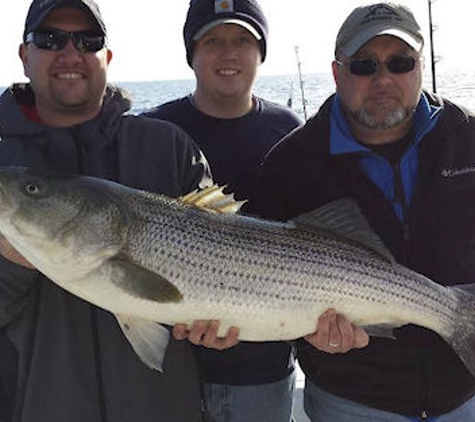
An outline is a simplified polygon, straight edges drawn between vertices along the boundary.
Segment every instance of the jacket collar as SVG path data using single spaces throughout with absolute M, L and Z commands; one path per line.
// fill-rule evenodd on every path
M 369 153 L 371 149 L 356 141 L 352 134 L 348 124 L 347 119 L 343 111 L 340 98 L 337 94 L 333 99 L 330 114 L 330 154 L 334 155 L 354 153 Z M 433 129 L 439 120 L 443 106 L 442 102 L 436 103 L 431 102 L 424 92 L 422 94 L 415 111 L 414 122 L 414 140 L 413 145 L 417 145 L 425 135 Z
M 30 84 L 14 84 L 4 92 L 0 98 L 0 120 L 2 123 L 0 127 L 0 137 L 23 136 L 38 136 L 52 129 L 39 123 L 31 120 L 22 112 L 20 104 L 33 105 L 35 101 L 34 94 L 31 88 Z M 120 123 L 120 117 L 131 108 L 131 102 L 130 95 L 124 90 L 109 84 L 106 89 L 102 110 L 99 116 L 92 120 L 70 128 L 61 128 L 64 130 L 86 130 L 89 135 L 87 138 L 93 138 L 92 134 L 98 131 L 107 139 L 111 139 L 116 132 Z

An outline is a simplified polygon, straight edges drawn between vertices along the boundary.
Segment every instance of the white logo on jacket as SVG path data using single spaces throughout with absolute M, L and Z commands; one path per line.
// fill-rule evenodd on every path
M 461 175 L 465 175 L 471 173 L 475 173 L 475 165 L 471 165 L 460 169 L 445 169 L 441 172 L 442 176 L 447 178 L 460 176 Z

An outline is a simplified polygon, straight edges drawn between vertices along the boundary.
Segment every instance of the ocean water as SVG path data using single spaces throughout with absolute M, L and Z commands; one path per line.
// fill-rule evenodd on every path
M 268 100 L 284 105 L 291 99 L 293 109 L 304 119 L 304 101 L 306 112 L 308 117 L 316 112 L 328 96 L 334 92 L 335 86 L 331 73 L 317 73 L 315 74 L 307 74 L 302 76 L 302 90 L 300 81 L 297 75 L 262 76 L 258 78 L 254 90 L 255 94 Z M 132 93 L 134 101 L 132 113 L 137 114 L 144 110 L 193 92 L 195 85 L 194 80 L 169 80 L 167 81 L 133 82 L 118 82 L 117 84 L 125 88 Z M 461 71 L 454 70 L 437 73 L 437 93 L 446 97 L 453 102 L 466 107 L 475 111 L 475 71 Z M 432 91 L 432 80 L 430 75 L 425 75 L 424 89 Z
M 143 110 L 188 94 L 194 91 L 195 85 L 194 80 L 176 80 L 174 81 L 139 82 L 122 82 L 116 83 L 132 93 L 134 100 L 132 113 L 139 113 Z M 300 81 L 296 75 L 280 75 L 278 76 L 262 76 L 258 78 L 254 88 L 254 93 L 263 98 L 284 105 L 288 104 L 290 98 L 292 102 L 292 108 L 303 117 L 304 114 Z M 306 110 L 308 115 L 316 111 L 325 99 L 334 89 L 331 75 L 321 74 L 309 74 L 302 78 Z
M 257 80 L 254 89 L 255 94 L 268 100 L 284 105 L 291 99 L 293 109 L 304 119 L 304 103 L 307 118 L 316 112 L 328 96 L 334 92 L 335 86 L 331 73 L 303 74 L 301 82 L 296 74 L 292 75 L 260 76 Z M 144 110 L 174 99 L 181 97 L 193 92 L 195 85 L 194 80 L 166 80 L 164 81 L 129 82 L 116 82 L 114 83 L 125 88 L 133 95 L 133 106 L 131 113 L 138 114 Z M 475 111 L 475 70 L 445 70 L 437 73 L 437 93 L 447 98 L 453 102 Z M 432 91 L 432 80 L 429 73 L 425 77 L 424 89 Z M 0 93 L 6 88 L 0 88 Z

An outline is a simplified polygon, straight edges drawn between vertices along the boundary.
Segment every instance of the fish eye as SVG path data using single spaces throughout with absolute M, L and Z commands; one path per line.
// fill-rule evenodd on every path
M 40 193 L 41 191 L 40 187 L 37 183 L 33 182 L 28 182 L 30 183 L 25 184 L 24 189 L 25 193 L 26 193 L 29 195 L 36 195 Z

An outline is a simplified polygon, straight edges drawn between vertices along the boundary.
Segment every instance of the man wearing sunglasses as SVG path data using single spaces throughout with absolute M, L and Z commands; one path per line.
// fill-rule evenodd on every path
M 29 9 L 20 54 L 30 84 L 14 84 L 0 97 L 0 165 L 24 166 L 54 171 L 85 174 L 114 180 L 133 187 L 177 197 L 211 182 L 206 161 L 188 136 L 180 129 L 168 123 L 149 118 L 125 115 L 131 105 L 125 91 L 107 84 L 107 69 L 113 53 L 107 48 L 106 28 L 96 3 L 91 0 L 34 0 Z M 202 422 L 201 394 L 195 362 L 190 342 L 170 340 L 165 359 L 163 374 L 148 368 L 140 361 L 124 337 L 112 315 L 63 291 L 30 266 L 5 240 L 0 238 L 0 421 L 5 422 L 83 422 L 87 421 L 142 422 Z M 215 331 L 210 330 L 206 338 L 211 346 L 215 338 L 220 347 L 226 339 L 216 339 Z
M 475 275 L 475 148 L 475 118 L 472 114 L 444 99 L 422 90 L 422 57 L 423 39 L 420 28 L 410 10 L 394 3 L 378 3 L 354 9 L 342 25 L 336 40 L 335 59 L 332 66 L 337 91 L 306 124 L 286 137 L 271 151 L 264 164 L 253 210 L 268 218 L 287 220 L 340 198 L 353 198 L 372 227 L 399 262 L 443 285 L 473 283 Z M 475 380 L 451 348 L 435 333 L 411 324 L 395 330 L 395 339 L 368 336 L 362 328 L 355 326 L 336 310 L 327 311 L 319 320 L 316 332 L 298 342 L 298 360 L 306 376 L 304 408 L 312 422 L 395 422 L 414 421 L 467 422 L 475 420 Z M 351 228 L 352 221 L 343 220 Z M 342 217 L 336 212 L 335 221 Z

